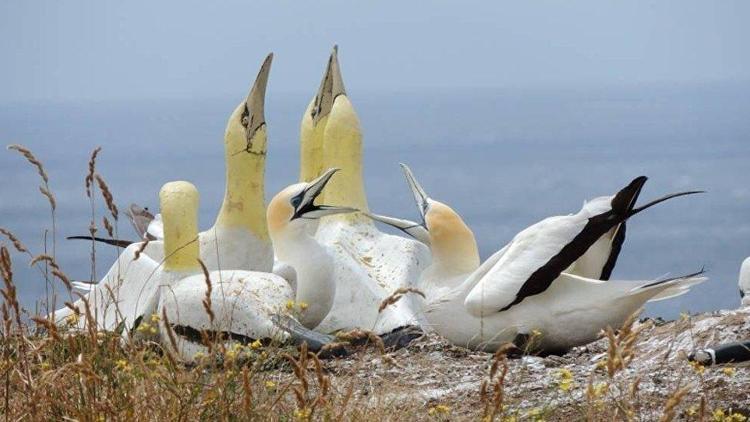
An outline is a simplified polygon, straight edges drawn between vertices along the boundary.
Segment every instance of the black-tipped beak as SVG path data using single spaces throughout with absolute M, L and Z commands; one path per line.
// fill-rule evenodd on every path
M 354 208 L 323 205 L 315 205 L 314 201 L 321 193 L 334 174 L 340 169 L 333 167 L 314 180 L 308 183 L 307 187 L 292 200 L 295 205 L 295 211 L 291 220 L 298 218 L 316 219 L 328 215 L 356 212 L 358 210 Z
M 646 176 L 639 176 L 629 183 L 630 184 L 618 192 L 612 199 L 611 204 L 613 212 L 618 215 L 627 215 L 634 207 L 643 187 L 648 179 Z
M 326 70 L 315 98 L 313 107 L 311 112 L 314 126 L 324 117 L 329 114 L 333 106 L 335 100 L 337 96 L 346 94 L 340 69 L 337 56 L 338 47 L 335 44 L 334 46 L 327 65 Z
M 392 226 L 402 231 L 422 243 L 428 246 L 430 245 L 430 238 L 428 229 L 422 224 L 412 221 L 404 219 L 369 213 L 362 213 L 373 220 Z
M 249 143 L 257 131 L 261 127 L 266 124 L 264 113 L 264 109 L 265 95 L 273 57 L 273 53 L 269 53 L 265 59 L 260 69 L 253 85 L 245 101 L 245 110 L 242 116 L 242 124 L 246 129 L 246 138 Z
M 405 177 L 412 193 L 424 226 L 425 217 L 429 207 L 428 196 L 425 191 L 416 179 L 408 166 L 403 163 L 399 163 L 404 172 Z
M 657 199 L 650 202 L 640 207 L 634 208 L 629 212 L 628 217 L 632 216 L 653 206 L 673 198 L 690 195 L 696 194 L 705 193 L 705 191 L 685 191 L 687 192 L 682 192 L 670 194 Z

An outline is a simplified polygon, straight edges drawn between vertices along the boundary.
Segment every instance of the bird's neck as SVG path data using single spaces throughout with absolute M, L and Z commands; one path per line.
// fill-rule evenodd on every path
M 275 233 L 271 235 L 275 252 L 278 259 L 294 268 L 297 276 L 296 301 L 307 304 L 308 308 L 303 317 L 303 323 L 307 326 L 316 326 L 328 313 L 332 305 L 336 288 L 333 276 L 333 261 L 326 248 L 321 245 L 303 229 L 293 231 L 289 230 L 279 234 Z
M 164 267 L 166 271 L 177 273 L 193 273 L 200 270 L 198 262 L 199 256 L 199 244 L 198 239 L 197 224 L 193 224 L 192 227 L 185 226 L 181 227 L 172 227 L 172 225 L 165 225 L 164 230 Z
M 325 116 L 315 125 L 310 113 L 314 104 L 314 99 L 309 105 L 305 113 L 300 126 L 300 182 L 309 182 L 322 174 L 324 164 L 323 161 L 323 136 L 328 118 Z
M 264 177 L 266 150 L 266 127 L 258 129 L 250 142 L 245 141 L 243 134 L 232 131 L 228 128 L 225 138 L 226 172 L 226 188 L 223 202 L 215 225 L 232 228 L 243 228 L 250 231 L 260 239 L 264 240 L 268 239 L 264 192 Z
M 476 242 L 472 231 L 465 226 L 457 230 L 452 230 L 448 232 L 430 231 L 430 248 L 432 256 L 431 265 L 425 270 L 423 279 L 434 287 L 455 287 L 456 282 L 464 281 L 460 276 L 470 274 L 479 267 L 480 259 Z
M 368 210 L 363 181 L 362 154 L 362 137 L 359 120 L 351 104 L 345 95 L 338 95 L 335 100 L 330 113 L 326 116 L 327 120 L 323 137 L 323 161 L 325 169 L 335 167 L 341 169 L 339 174 L 329 182 L 322 200 L 329 205 L 354 207 L 364 211 Z M 351 218 L 353 217 L 341 215 L 337 218 Z

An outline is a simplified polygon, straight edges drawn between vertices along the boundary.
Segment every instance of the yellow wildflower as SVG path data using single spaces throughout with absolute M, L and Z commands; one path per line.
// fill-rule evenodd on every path
M 429 408 L 428 413 L 429 415 L 434 417 L 437 416 L 446 416 L 450 414 L 451 409 L 448 405 L 439 404 L 437 405 Z
M 307 303 L 303 302 L 299 302 L 298 305 L 300 311 L 305 311 L 308 307 L 309 305 Z
M 120 359 L 114 362 L 117 369 L 126 372 L 130 371 L 132 368 L 126 359 Z
M 260 340 L 258 339 L 256 340 L 250 344 L 251 349 L 258 349 L 262 347 L 262 344 Z
M 727 376 L 733 377 L 736 373 L 736 369 L 733 367 L 726 367 L 722 369 L 722 372 Z
M 609 386 L 606 382 L 599 382 L 593 386 L 593 392 L 595 397 L 600 397 L 608 392 Z
M 73 314 L 68 315 L 65 320 L 67 325 L 70 326 L 74 326 L 78 324 L 80 318 L 78 314 L 73 313 Z
M 265 387 L 270 390 L 275 390 L 276 386 L 276 383 L 272 381 L 269 380 L 265 382 Z
M 694 361 L 692 361 L 691 360 L 690 365 L 698 374 L 702 375 L 705 371 L 705 365 L 704 367 L 701 363 Z
M 563 368 L 558 371 L 558 376 L 560 380 L 558 386 L 559 390 L 566 392 L 575 387 L 575 383 L 573 379 L 573 375 L 571 371 L 567 368 Z
M 311 414 L 311 409 L 305 408 L 301 409 L 298 409 L 294 411 L 294 415 L 295 419 L 302 420 L 307 420 L 310 418 Z
M 716 422 L 743 422 L 747 421 L 747 417 L 739 413 L 735 413 L 731 412 L 728 413 L 720 409 L 716 409 L 712 415 L 712 420 Z
M 293 300 L 287 300 L 285 304 L 286 309 L 291 311 L 292 310 L 294 309 L 295 303 Z
M 158 314 L 152 314 L 150 318 L 152 323 L 158 323 L 160 320 L 160 318 Z

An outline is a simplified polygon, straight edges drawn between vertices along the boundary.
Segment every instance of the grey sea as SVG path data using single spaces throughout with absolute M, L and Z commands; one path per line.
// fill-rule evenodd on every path
M 612 279 L 646 279 L 694 272 L 705 266 L 710 280 L 677 299 L 648 304 L 646 314 L 674 319 L 681 312 L 701 312 L 738 306 L 737 278 L 740 262 L 750 254 L 750 85 L 688 85 L 520 90 L 508 89 L 383 93 L 349 90 L 365 132 L 365 176 L 370 207 L 375 212 L 416 219 L 416 212 L 397 163 L 408 162 L 432 197 L 452 205 L 475 231 L 483 259 L 501 247 L 519 231 L 547 216 L 576 212 L 587 198 L 612 194 L 640 174 L 650 178 L 641 196 L 643 201 L 674 191 L 702 189 L 706 194 L 672 200 L 635 217 L 627 228 L 629 233 Z M 223 196 L 224 171 L 222 138 L 226 119 L 240 98 L 147 99 L 132 101 L 0 104 L 0 138 L 5 144 L 20 143 L 29 147 L 45 163 L 58 204 L 55 252 L 64 271 L 76 280 L 91 280 L 90 243 L 64 240 L 67 235 L 86 234 L 91 213 L 83 185 L 89 153 L 97 146 L 103 147 L 97 167 L 109 184 L 122 210 L 132 201 L 156 209 L 158 188 L 167 181 L 181 179 L 195 183 L 201 191 L 201 226 L 209 227 Z M 16 233 L 34 254 L 42 253 L 44 233 L 51 228 L 49 208 L 38 190 L 39 178 L 22 157 L 11 151 L 0 152 L 0 225 Z M 266 179 L 267 197 L 296 180 L 298 169 L 298 131 L 300 118 L 311 93 L 278 93 L 269 87 L 266 115 L 270 130 Z M 22 303 L 32 312 L 47 290 L 43 279 L 28 267 L 29 256 L 14 253 L 14 273 Z M 102 276 L 116 256 L 112 247 L 98 246 L 95 277 Z M 135 238 L 129 224 L 121 218 L 117 228 L 121 237 Z M 97 221 L 101 226 L 102 202 L 98 197 Z

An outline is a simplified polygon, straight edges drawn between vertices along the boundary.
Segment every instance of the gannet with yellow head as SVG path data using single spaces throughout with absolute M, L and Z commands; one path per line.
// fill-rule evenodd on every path
M 607 211 L 584 219 L 595 222 L 596 228 L 586 227 L 563 246 L 561 255 L 557 246 L 560 237 L 570 231 L 578 216 L 551 217 L 520 232 L 511 242 L 481 265 L 473 233 L 456 212 L 446 204 L 430 199 L 405 165 L 404 170 L 420 211 L 422 223 L 374 215 L 375 219 L 394 226 L 418 238 L 426 239 L 432 253 L 432 264 L 421 274 L 419 288 L 426 294 L 423 311 L 428 325 L 457 345 L 478 349 L 493 350 L 503 343 L 525 339 L 537 332 L 541 335 L 528 345 L 536 351 L 555 353 L 596 340 L 600 331 L 608 326 L 618 327 L 647 301 L 664 299 L 686 293 L 689 287 L 707 280 L 698 273 L 664 280 L 608 282 L 565 272 L 602 236 L 631 216 L 666 199 L 658 200 L 639 208 L 634 208 L 627 202 L 624 214 Z M 553 256 L 540 264 L 539 256 Z M 583 214 L 590 211 L 584 207 Z
M 267 144 L 267 128 L 264 111 L 265 93 L 270 72 L 273 54 L 269 54 L 265 59 L 247 97 L 240 102 L 229 117 L 225 131 L 224 140 L 226 171 L 225 195 L 213 227 L 199 234 L 201 258 L 209 269 L 234 269 L 271 271 L 273 264 L 273 249 L 269 239 L 266 221 L 264 187 Z M 162 216 L 157 215 L 148 225 L 146 233 L 152 238 L 162 238 Z M 130 241 L 94 238 L 95 240 L 119 246 L 127 246 Z M 91 239 L 91 236 L 73 236 L 69 239 Z
M 325 332 L 354 328 L 370 329 L 379 334 L 385 334 L 403 327 L 420 324 L 414 309 L 414 299 L 409 294 L 379 314 L 378 307 L 383 300 L 401 287 L 412 287 L 419 274 L 429 261 L 429 250 L 417 242 L 382 233 L 365 217 L 358 213 L 331 216 L 322 219 L 316 233 L 316 240 L 330 248 L 335 265 L 334 275 L 337 291 L 332 310 L 318 329 Z M 362 173 L 362 134 L 358 117 L 346 93 L 337 56 L 337 48 L 334 47 L 317 95 L 307 108 L 301 124 L 301 166 L 300 179 L 304 181 L 317 176 L 322 168 L 341 167 L 341 175 L 329 185 L 323 198 L 326 203 L 337 206 L 350 206 L 366 212 L 368 208 Z
M 176 350 L 184 360 L 192 360 L 198 352 L 206 352 L 200 333 L 206 331 L 215 336 L 221 335 L 229 342 L 237 341 L 245 343 L 257 340 L 285 340 L 289 335 L 274 324 L 274 317 L 288 311 L 290 307 L 300 312 L 297 317 L 302 326 L 312 328 L 318 325 L 330 310 L 336 287 L 330 276 L 332 264 L 324 249 L 307 234 L 305 226 L 322 216 L 353 211 L 349 208 L 315 205 L 314 201 L 337 170 L 331 169 L 310 183 L 299 183 L 286 188 L 274 197 L 268 208 L 269 231 L 281 259 L 294 267 L 297 273 L 296 285 L 272 273 L 255 271 L 231 270 L 210 271 L 208 277 L 211 286 L 210 303 L 213 319 L 206 313 L 208 284 L 199 265 L 197 243 L 194 249 L 177 249 L 172 253 L 179 254 L 180 270 L 193 274 L 176 282 L 160 295 L 159 314 L 166 313 L 171 329 L 176 335 L 178 346 Z M 193 192 L 191 201 L 183 200 L 181 206 L 193 219 L 181 227 L 181 236 L 198 236 L 194 225 L 197 218 L 197 190 Z M 314 344 L 317 338 L 296 340 Z M 172 347 L 167 336 L 162 340 L 167 347 Z M 166 321 L 161 321 L 162 333 L 166 332 Z M 169 243 L 164 243 L 167 253 L 171 250 Z M 165 227 L 165 241 L 170 234 Z
M 161 213 L 163 220 L 164 239 L 151 241 L 145 246 L 141 243 L 134 243 L 126 247 L 101 281 L 90 288 L 89 292 L 73 304 L 81 314 L 85 315 L 85 301 L 89 304 L 91 315 L 98 329 L 111 331 L 123 326 L 123 335 L 127 336 L 142 320 L 144 316 L 148 316 L 155 312 L 159 297 L 160 289 L 195 272 L 194 266 L 198 252 L 197 211 L 197 192 L 194 186 L 186 182 L 171 182 L 164 185 L 159 193 Z M 67 307 L 55 312 L 55 318 L 58 323 L 64 323 L 74 311 Z M 79 327 L 85 327 L 88 319 L 82 315 L 78 320 Z

